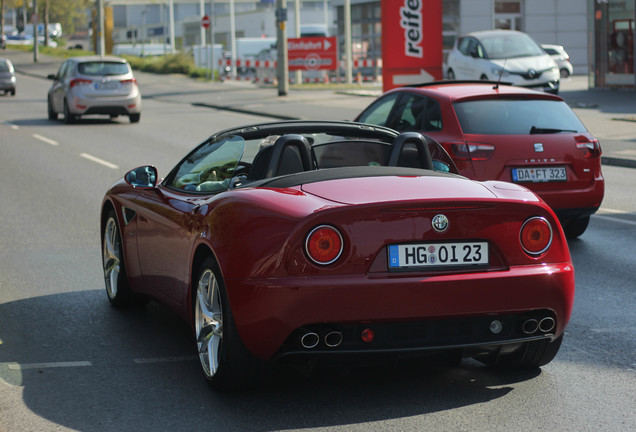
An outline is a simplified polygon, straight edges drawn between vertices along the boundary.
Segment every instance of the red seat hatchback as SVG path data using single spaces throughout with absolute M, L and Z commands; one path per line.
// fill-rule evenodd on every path
M 566 235 L 572 238 L 580 236 L 586 229 L 591 215 L 599 208 L 604 194 L 604 179 L 601 172 L 601 149 L 598 140 L 593 137 L 566 103 L 559 96 L 517 87 L 489 82 L 469 82 L 447 81 L 393 89 L 377 99 L 357 117 L 356 121 L 386 126 L 401 131 L 416 131 L 424 133 L 438 141 L 453 158 L 461 174 L 469 178 L 479 180 L 499 180 L 522 184 L 545 200 L 559 217 Z

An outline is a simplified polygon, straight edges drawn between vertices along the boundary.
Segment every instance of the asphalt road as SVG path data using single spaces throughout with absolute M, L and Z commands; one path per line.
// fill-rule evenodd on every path
M 636 429 L 636 290 L 635 286 L 636 198 L 633 192 L 636 170 L 604 165 L 608 191 L 602 208 L 582 238 L 570 243 L 576 271 L 577 289 L 574 312 L 558 357 L 540 371 L 529 373 L 495 373 L 475 362 L 465 361 L 460 368 L 420 365 L 408 368 L 356 369 L 344 376 L 329 370 L 308 377 L 292 370 L 280 372 L 276 380 L 261 388 L 240 394 L 218 394 L 209 389 L 201 376 L 190 330 L 172 313 L 154 302 L 139 310 L 118 311 L 110 308 L 104 291 L 100 252 L 99 209 L 104 191 L 129 168 L 152 162 L 164 174 L 193 146 L 218 129 L 260 121 L 268 118 L 190 105 L 187 96 L 161 97 L 158 93 L 144 101 L 141 123 L 132 125 L 125 119 L 88 118 L 75 125 L 47 121 L 45 97 L 48 81 L 22 75 L 17 97 L 0 96 L 0 393 L 0 432 L 27 431 L 189 431 L 193 430 L 252 431 L 304 430 L 321 431 L 419 431 L 423 430 L 484 431 L 534 430 L 629 431 Z M 153 82 L 144 81 L 143 94 L 152 94 Z M 312 111 L 310 100 L 295 109 Z

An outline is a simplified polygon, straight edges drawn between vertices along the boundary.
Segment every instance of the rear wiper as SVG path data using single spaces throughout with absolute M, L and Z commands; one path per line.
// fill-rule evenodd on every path
M 532 134 L 549 134 L 566 132 L 575 133 L 578 131 L 574 130 L 561 129 L 553 128 L 537 128 L 536 126 L 532 126 L 532 127 L 529 133 Z

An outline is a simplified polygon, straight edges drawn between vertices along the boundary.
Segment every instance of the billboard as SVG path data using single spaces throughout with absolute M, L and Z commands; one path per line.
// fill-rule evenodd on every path
M 386 91 L 395 87 L 432 81 L 442 79 L 443 72 L 442 67 L 443 58 L 442 49 L 442 0 L 381 0 L 382 20 L 383 91 Z

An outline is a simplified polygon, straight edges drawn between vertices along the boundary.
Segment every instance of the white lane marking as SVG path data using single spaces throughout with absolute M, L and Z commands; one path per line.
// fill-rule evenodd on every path
M 112 169 L 119 169 L 118 165 L 116 165 L 96 157 L 86 153 L 81 153 L 80 156 L 84 158 Z
M 593 217 L 610 221 L 632 225 L 636 226 L 636 221 L 627 220 L 609 216 L 600 215 L 595 214 Z
M 139 364 L 161 363 L 166 362 L 173 362 L 188 361 L 196 359 L 196 356 L 175 356 L 171 357 L 156 357 L 158 358 L 133 359 L 133 362 Z
M 92 363 L 87 361 L 77 361 L 73 362 L 58 362 L 36 363 L 29 364 L 9 363 L 7 367 L 11 370 L 16 370 L 39 369 L 50 368 L 73 367 L 81 367 L 92 366 Z
M 56 146 L 60 144 L 58 142 L 43 136 L 38 134 L 33 134 L 32 137 L 42 141 L 49 144 Z
M 17 130 L 19 129 L 19 126 L 13 124 L 9 124 L 9 125 L 12 129 Z

